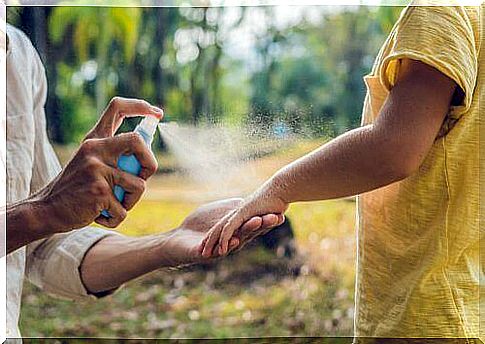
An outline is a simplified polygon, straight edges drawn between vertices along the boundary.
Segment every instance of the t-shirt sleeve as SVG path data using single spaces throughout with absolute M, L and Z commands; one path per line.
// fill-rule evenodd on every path
M 403 15 L 401 24 L 397 26 L 392 34 L 392 40 L 389 53 L 383 61 L 379 70 L 379 76 L 382 83 L 389 92 L 394 85 L 398 76 L 400 63 L 402 59 L 406 58 L 420 61 L 433 67 L 452 79 L 462 89 L 464 96 L 461 104 L 456 104 L 452 109 L 449 116 L 458 118 L 470 108 L 473 94 L 476 83 L 478 65 L 477 58 L 476 40 L 471 20 L 465 8 L 461 6 L 415 6 L 411 5 Z

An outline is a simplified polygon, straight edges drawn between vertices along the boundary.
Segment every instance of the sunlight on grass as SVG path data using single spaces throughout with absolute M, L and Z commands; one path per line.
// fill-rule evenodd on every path
M 117 231 L 130 236 L 138 236 L 156 233 L 163 232 L 173 229 L 180 225 L 186 216 L 199 206 L 195 203 L 180 202 L 160 201 L 141 201 L 129 214 L 125 221 L 121 224 Z

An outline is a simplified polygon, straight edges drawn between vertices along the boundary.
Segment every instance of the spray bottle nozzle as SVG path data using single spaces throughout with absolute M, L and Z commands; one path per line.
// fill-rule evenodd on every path
M 159 123 L 159 119 L 153 116 L 148 116 L 144 117 L 143 120 L 138 124 L 137 129 L 139 129 L 135 131 L 137 131 L 141 130 L 142 131 L 149 136 L 153 136 L 154 135 L 156 130 Z

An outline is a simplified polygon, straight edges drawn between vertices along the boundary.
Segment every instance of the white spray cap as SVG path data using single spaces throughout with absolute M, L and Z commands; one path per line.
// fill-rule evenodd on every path
M 157 126 L 159 123 L 159 119 L 154 116 L 148 115 L 138 124 L 138 129 L 143 131 L 148 135 L 152 137 L 155 133 Z

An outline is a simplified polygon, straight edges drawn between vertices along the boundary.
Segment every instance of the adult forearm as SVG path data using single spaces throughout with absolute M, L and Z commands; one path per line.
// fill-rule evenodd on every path
M 53 230 L 49 222 L 50 216 L 48 208 L 40 201 L 28 199 L 8 206 L 2 210 L 6 216 L 7 227 L 7 254 L 11 253 L 19 248 L 37 240 L 47 237 L 53 234 Z
M 96 293 L 116 288 L 128 281 L 162 267 L 174 266 L 178 263 L 172 259 L 171 250 L 165 248 L 170 237 L 170 233 L 162 234 L 136 238 L 124 236 L 110 236 L 101 240 L 88 251 L 81 265 L 80 271 L 82 280 L 86 288 L 92 293 Z
M 392 151 L 383 136 L 376 135 L 373 126 L 369 125 L 351 131 L 338 137 L 314 151 L 288 165 L 276 173 L 268 182 L 265 187 L 273 192 L 280 198 L 289 203 L 300 201 L 323 200 L 351 196 L 373 190 L 404 178 L 409 173 L 399 162 L 399 152 L 387 153 Z

